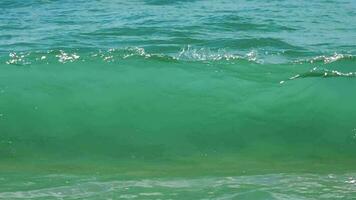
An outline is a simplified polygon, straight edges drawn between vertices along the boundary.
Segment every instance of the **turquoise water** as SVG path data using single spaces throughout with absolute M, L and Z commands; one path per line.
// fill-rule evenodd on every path
M 0 1 L 0 199 L 352 199 L 356 197 L 356 2 L 351 0 L 279 1 L 234 1 L 230 0 L 204 1 L 175 1 L 141 0 L 128 2 L 101 0 L 82 1 L 52 0 L 6 1 Z

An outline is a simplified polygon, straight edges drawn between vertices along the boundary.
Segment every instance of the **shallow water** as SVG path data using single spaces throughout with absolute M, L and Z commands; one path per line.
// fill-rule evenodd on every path
M 94 176 L 84 177 L 69 175 L 61 175 L 53 174 L 46 176 L 42 176 L 28 177 L 20 176 L 23 181 L 19 182 L 19 177 L 13 176 L 0 180 L 2 182 L 6 181 L 10 191 L 6 192 L 0 192 L 0 198 L 7 199 L 354 199 L 354 195 L 356 191 L 356 183 L 355 174 L 348 174 L 340 175 L 330 174 L 326 175 L 304 174 L 276 174 L 256 175 L 232 177 L 217 177 L 211 178 L 207 177 L 197 178 L 172 178 L 127 180 L 113 179 L 114 177 L 110 175 L 110 180 L 105 180 L 106 178 Z M 13 185 L 20 189 L 20 191 L 11 191 Z M 51 182 L 51 187 L 45 184 L 50 178 Z
M 275 1 L 162 1 L 149 0 L 143 1 L 58 1 L 52 0 L 8 1 L 0 1 L 0 199 L 117 199 L 121 198 L 144 199 L 351 199 L 356 197 L 355 167 L 356 143 L 356 2 L 349 0 L 337 1 L 325 0 L 289 2 Z

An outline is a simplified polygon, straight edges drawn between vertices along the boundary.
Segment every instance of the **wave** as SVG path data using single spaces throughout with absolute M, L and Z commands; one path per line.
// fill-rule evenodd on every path
M 354 91 L 355 78 L 333 81 L 323 78 L 320 84 L 313 84 L 303 77 L 355 77 L 355 73 L 349 73 L 323 65 L 311 71 L 313 64 L 298 65 L 294 64 L 281 65 L 258 63 L 259 54 L 241 55 L 222 50 L 218 51 L 188 47 L 172 55 L 150 53 L 143 48 L 134 48 L 99 50 L 52 50 L 47 52 L 13 53 L 6 56 L 1 66 L 0 93 L 1 108 L 0 113 L 0 127 L 2 132 L 0 140 L 1 169 L 10 170 L 16 166 L 32 169 L 26 162 L 42 165 L 41 171 L 62 168 L 60 164 L 56 167 L 55 161 L 65 161 L 64 167 L 77 163 L 79 158 L 91 169 L 97 170 L 100 160 L 118 170 L 132 160 L 140 164 L 132 164 L 142 169 L 143 161 L 160 162 L 178 168 L 186 163 L 204 163 L 207 167 L 218 164 L 205 170 L 211 174 L 214 168 L 219 170 L 223 168 L 221 163 L 216 162 L 217 157 L 229 161 L 225 167 L 237 174 L 235 166 L 243 163 L 271 161 L 276 165 L 291 166 L 295 170 L 295 162 L 306 160 L 318 162 L 333 162 L 342 165 L 348 161 L 354 161 L 355 149 L 355 111 L 354 104 L 356 96 L 350 91 Z M 273 167 L 252 164 L 257 172 L 265 171 Z M 278 82 L 285 79 L 292 80 L 300 80 L 280 87 Z M 301 74 L 297 77 L 288 79 L 294 74 Z M 355 165 L 344 164 L 351 169 Z M 12 160 L 21 164 L 11 164 Z M 92 160 L 94 165 L 86 164 Z
M 39 51 L 29 52 L 11 52 L 6 56 L 0 57 L 1 61 L 7 64 L 14 65 L 25 65 L 45 63 L 49 64 L 55 62 L 64 63 L 80 61 L 98 61 L 111 62 L 133 58 L 138 58 L 171 61 L 211 62 L 228 61 L 245 61 L 258 64 L 274 64 L 267 61 L 270 60 L 269 56 L 272 58 L 278 56 L 283 56 L 283 53 L 277 53 L 261 52 L 254 50 L 249 51 L 243 54 L 233 52 L 223 49 L 198 48 L 187 45 L 178 52 L 168 54 L 147 52 L 145 48 L 139 47 L 130 47 L 117 49 L 113 48 L 106 50 L 86 50 L 76 49 Z M 316 56 L 308 59 L 297 59 L 293 61 L 287 60 L 283 62 L 277 62 L 280 64 L 326 64 L 335 63 L 343 61 L 348 61 L 355 62 L 356 55 L 335 53 L 334 55 L 324 55 Z M 237 63 L 235 62 L 226 62 L 229 63 Z
M 198 48 L 188 45 L 176 53 L 169 54 L 155 53 L 147 52 L 145 48 L 137 47 L 117 48 L 119 49 L 112 48 L 107 50 L 83 50 L 79 49 L 57 50 L 51 50 L 43 52 L 39 51 L 31 52 L 11 52 L 6 56 L 0 57 L 0 62 L 10 65 L 27 66 L 42 64 L 48 65 L 52 64 L 81 63 L 121 64 L 124 62 L 143 62 L 147 60 L 154 62 L 177 63 L 191 63 L 210 64 L 217 67 L 217 71 L 221 67 L 228 66 L 230 70 L 237 71 L 241 75 L 247 73 L 251 74 L 251 70 L 255 72 L 262 72 L 257 78 L 262 79 L 266 70 L 274 68 L 275 75 L 289 70 L 289 66 L 294 66 L 298 72 L 288 78 L 279 76 L 278 81 L 282 84 L 288 81 L 303 78 L 319 77 L 322 78 L 334 78 L 341 77 L 356 78 L 356 70 L 353 70 L 356 56 L 351 54 L 342 54 L 336 53 L 332 55 L 326 55 L 316 56 L 309 59 L 299 59 L 294 61 L 276 62 L 268 62 L 276 57 L 284 55 L 272 54 L 262 54 L 253 50 L 244 54 L 239 54 L 223 49 Z
M 340 77 L 349 78 L 355 78 L 356 76 L 356 72 L 342 72 L 335 70 L 331 70 L 322 68 L 314 67 L 314 68 L 307 72 L 300 74 L 295 75 L 289 78 L 288 80 L 293 80 L 301 78 L 321 77 L 324 78 Z M 285 81 L 280 81 L 280 85 L 281 84 L 285 83 Z
M 317 64 L 319 63 L 328 64 L 340 61 L 355 61 L 356 56 L 351 54 L 347 54 L 335 53 L 332 55 L 324 55 L 316 56 L 312 58 L 308 59 L 304 59 L 293 61 L 296 63 L 306 63 Z
M 234 54 L 222 49 L 216 51 L 206 48 L 193 48 L 189 45 L 186 47 L 181 49 L 181 51 L 175 54 L 168 55 L 156 53 L 148 53 L 144 48 L 136 47 L 131 47 L 120 49 L 113 48 L 106 50 L 100 50 L 92 52 L 85 52 L 80 53 L 80 50 L 76 51 L 72 50 L 51 50 L 44 52 L 39 51 L 33 52 L 11 52 L 7 57 L 3 57 L 4 63 L 11 65 L 27 65 L 45 63 L 49 64 L 54 62 L 65 63 L 84 61 L 92 61 L 96 59 L 96 61 L 112 62 L 120 60 L 135 58 L 152 59 L 156 60 L 177 61 L 220 61 L 243 60 L 254 62 L 258 62 L 256 50 L 243 55 Z

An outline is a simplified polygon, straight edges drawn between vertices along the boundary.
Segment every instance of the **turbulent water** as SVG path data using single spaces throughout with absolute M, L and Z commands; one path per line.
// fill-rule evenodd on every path
M 0 5 L 0 199 L 247 199 L 356 199 L 356 0 L 273 1 L 193 0 L 138 0 L 134 1 L 84 0 L 71 1 L 67 0 L 1 0 Z

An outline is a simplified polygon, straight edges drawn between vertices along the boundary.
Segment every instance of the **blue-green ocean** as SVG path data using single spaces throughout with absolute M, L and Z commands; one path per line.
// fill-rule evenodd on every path
M 77 0 L 0 0 L 0 200 L 24 199 L 59 200 L 76 199 L 177 199 L 188 200 L 204 199 L 281 200 L 356 199 L 356 0 L 300 0 L 294 1 L 270 0 Z

